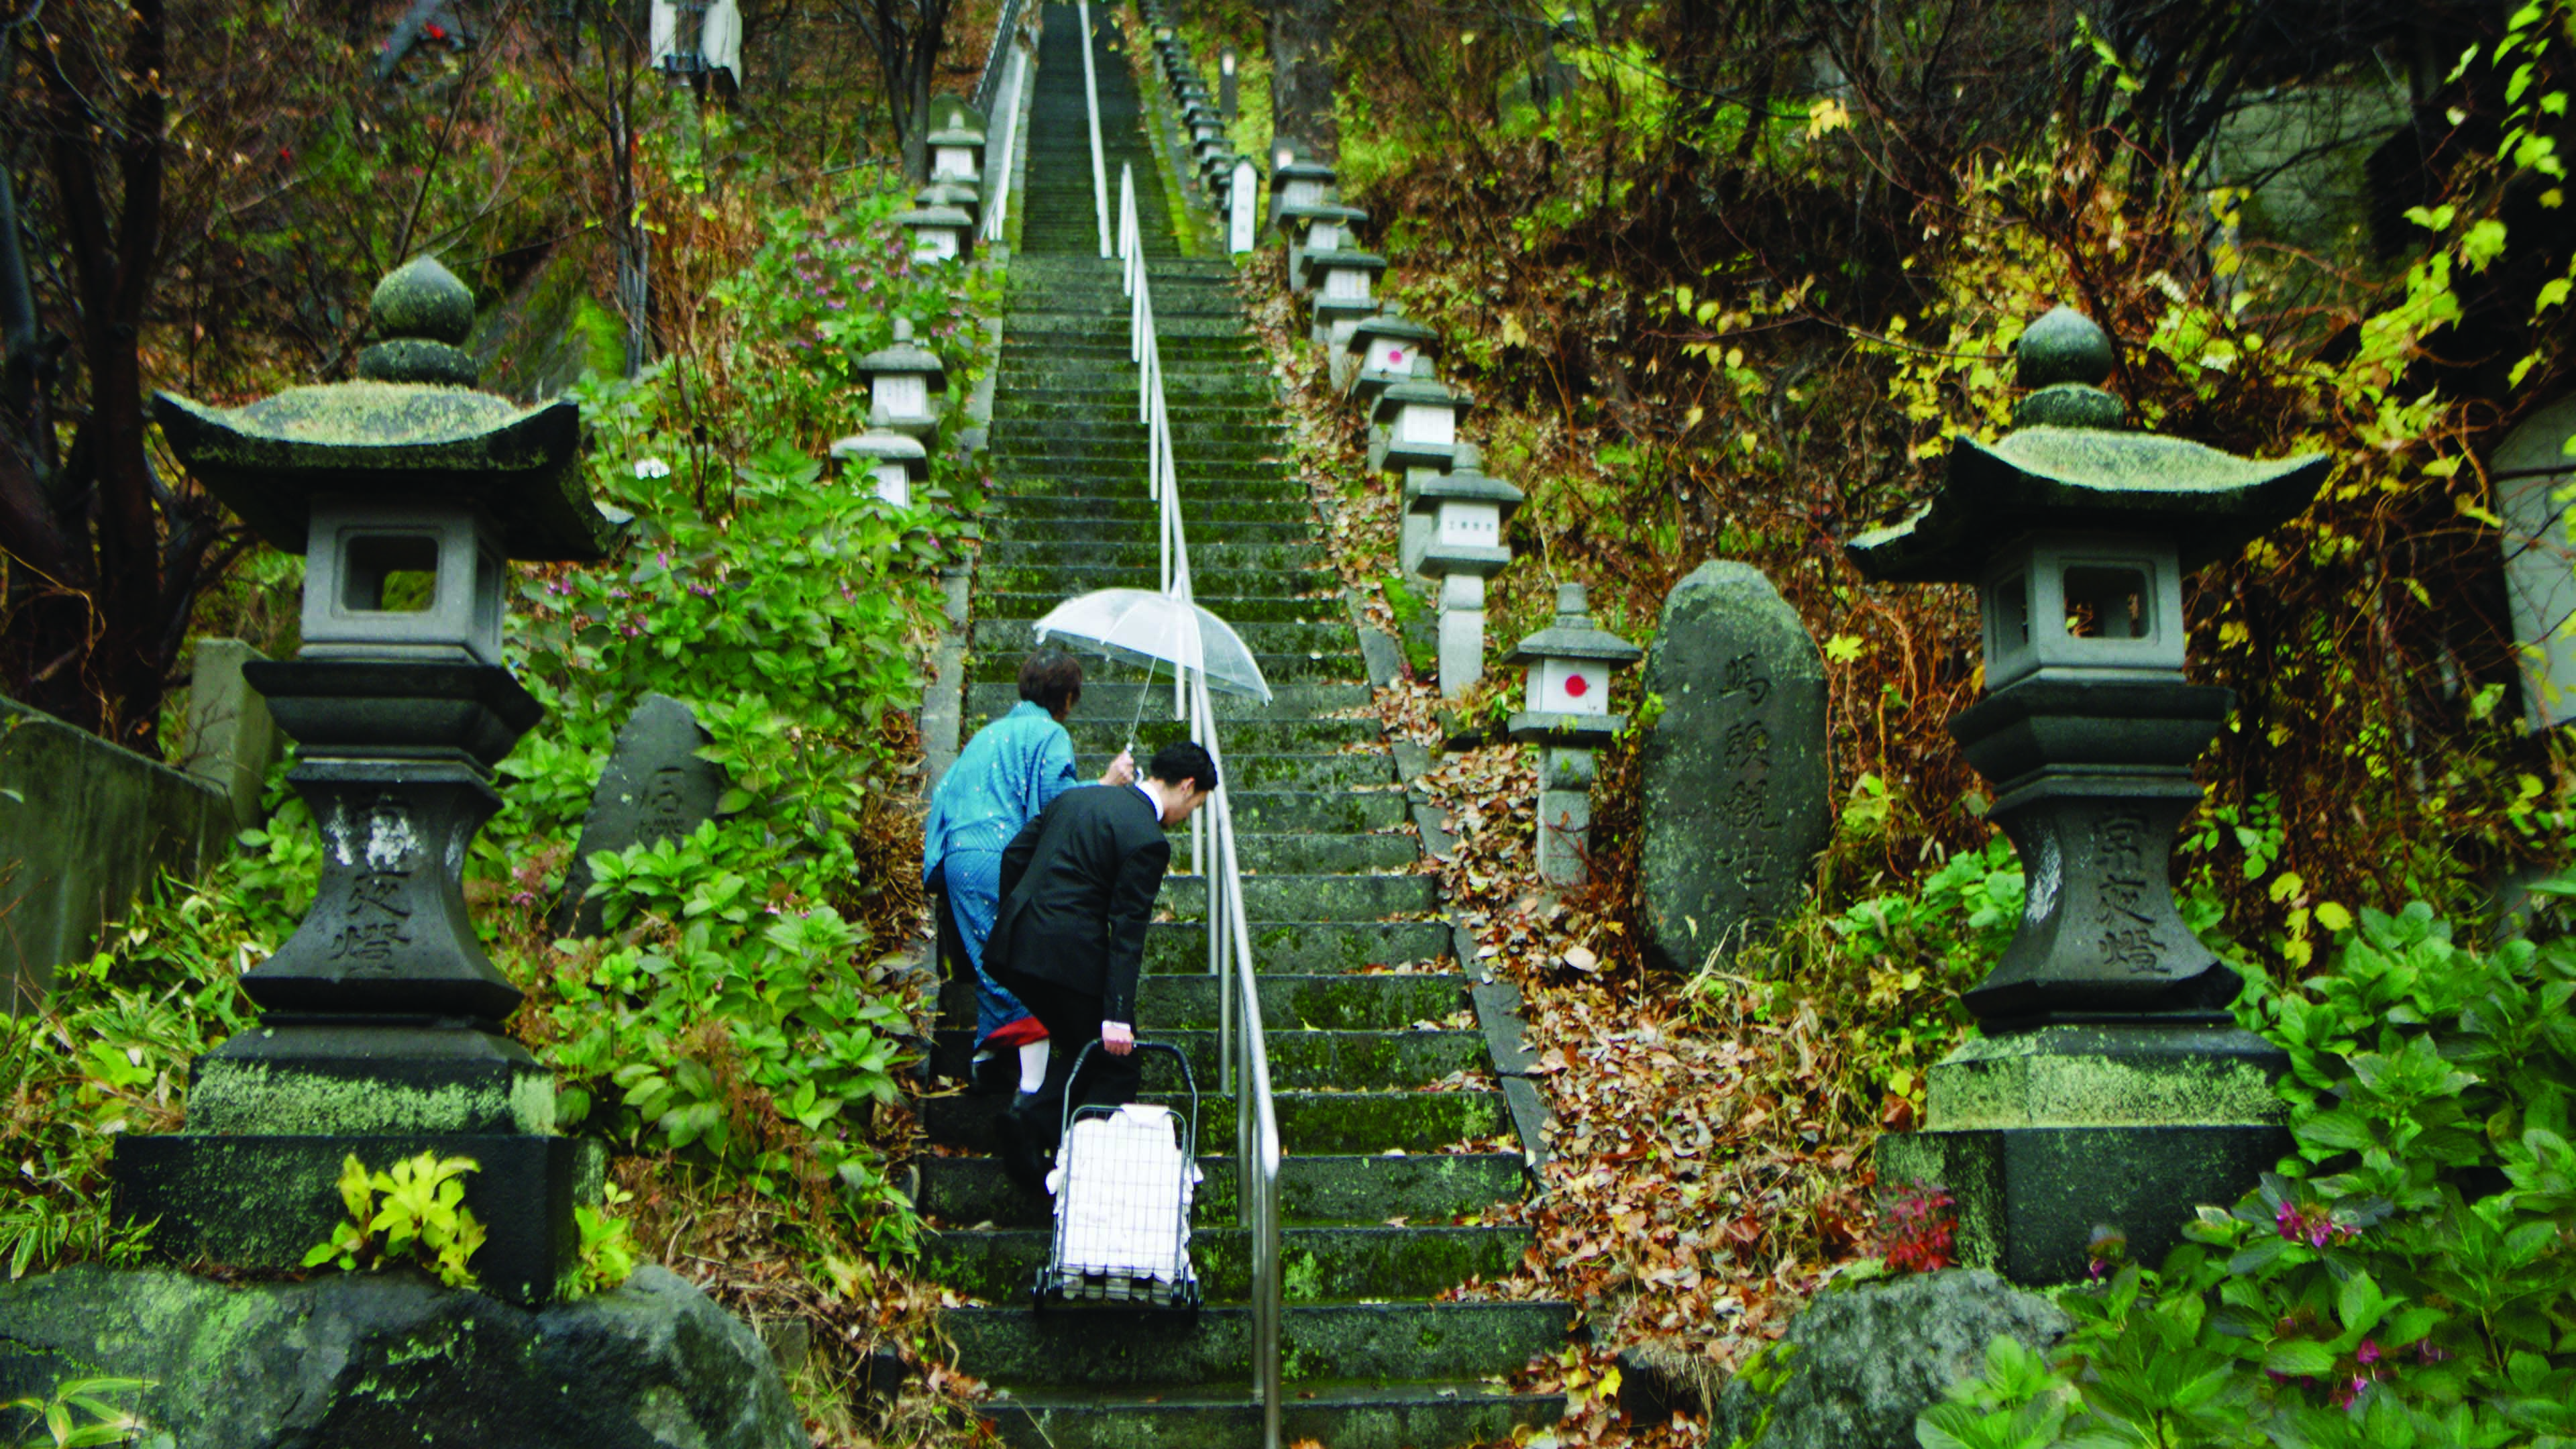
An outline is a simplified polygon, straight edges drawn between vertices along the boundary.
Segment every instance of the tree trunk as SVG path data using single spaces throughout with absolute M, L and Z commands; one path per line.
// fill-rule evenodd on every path
M 1336 0 L 1272 0 L 1268 11 L 1267 36 L 1272 69 L 1273 137 L 1297 141 L 1303 155 L 1329 165 L 1338 158 L 1338 131 L 1335 107 L 1336 71 L 1335 56 Z

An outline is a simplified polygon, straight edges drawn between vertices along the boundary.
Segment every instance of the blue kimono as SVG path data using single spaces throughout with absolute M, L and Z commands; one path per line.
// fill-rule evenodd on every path
M 977 1044 L 1003 1026 L 1030 1015 L 1026 1008 L 987 973 L 982 956 L 996 916 L 1001 854 L 1012 838 L 1056 797 L 1078 784 L 1069 732 L 1042 706 L 1025 699 L 1007 714 L 989 723 L 973 737 L 935 788 L 924 828 L 924 890 L 943 890 L 977 979 Z

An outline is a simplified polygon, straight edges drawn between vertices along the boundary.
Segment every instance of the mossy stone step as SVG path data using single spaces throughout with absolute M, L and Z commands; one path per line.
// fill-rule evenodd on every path
M 940 1326 L 957 1348 L 959 1370 L 974 1377 L 1017 1385 L 1101 1386 L 1223 1382 L 1250 1374 L 1251 1314 L 1246 1308 L 1215 1306 L 1190 1316 L 1120 1313 L 1112 1320 L 1074 1309 L 1032 1313 L 1025 1304 L 1004 1308 L 962 1308 L 943 1311 Z M 1289 1381 L 1356 1378 L 1398 1367 L 1409 1376 L 1446 1378 L 1510 1373 L 1562 1347 L 1570 1315 L 1566 1305 L 1540 1302 L 1396 1303 L 1290 1305 L 1281 1316 L 1283 1371 Z M 1105 1320 L 1120 1324 L 1115 1332 L 1103 1331 Z
M 1115 521 L 1150 536 L 1161 505 L 1140 492 L 1135 496 L 1112 498 L 1083 498 L 1044 493 L 998 495 L 986 520 L 988 528 L 998 522 L 1047 521 L 1060 520 L 1077 528 Z M 1307 530 L 1310 538 L 1317 521 L 1314 505 L 1304 499 L 1281 501 L 1210 496 L 1197 485 L 1198 480 L 1186 480 L 1178 508 L 1185 525 L 1194 530 L 1211 526 L 1231 528 L 1247 524 L 1291 526 Z
M 1248 876 L 1242 881 L 1246 911 L 1256 928 L 1269 921 L 1379 921 L 1417 918 L 1436 912 L 1441 904 L 1437 878 L 1429 875 L 1332 875 Z M 1205 882 L 1198 877 L 1167 877 L 1158 906 L 1179 921 L 1204 919 L 1206 904 Z M 1185 851 L 1176 850 L 1176 859 L 1185 857 Z
M 1355 651 L 1345 654 L 1293 654 L 1258 652 L 1254 656 L 1264 679 L 1274 685 L 1286 680 L 1358 680 L 1367 674 L 1361 656 Z M 1027 651 L 1024 647 L 976 655 L 969 665 L 969 678 L 976 680 L 1014 680 Z M 1087 677 L 1105 682 L 1127 679 L 1142 681 L 1147 673 L 1146 667 L 1086 658 L 1085 666 Z M 1140 580 L 1129 587 L 1152 588 L 1150 571 L 1139 571 Z M 1157 668 L 1155 678 L 1170 679 L 1171 671 L 1167 668 Z
M 1181 1389 L 1130 1390 L 1034 1389 L 1012 1392 L 977 1405 L 977 1411 L 1010 1449 L 1260 1449 L 1265 1417 L 1248 1384 L 1212 1384 Z M 1341 1449 L 1422 1449 L 1513 1441 L 1516 1427 L 1555 1425 L 1565 1412 L 1561 1394 L 1517 1394 L 1500 1383 L 1466 1379 L 1453 1382 L 1307 1383 L 1282 1407 L 1281 1438 L 1290 1444 L 1310 1441 Z
M 1362 972 L 1427 963 L 1445 964 L 1450 958 L 1451 934 L 1445 921 L 1344 921 L 1274 921 L 1255 924 L 1252 931 L 1255 966 L 1263 973 L 1325 974 Z M 1203 925 L 1195 921 L 1161 921 L 1149 925 L 1145 969 L 1150 973 L 1205 974 L 1208 962 Z
M 1158 568 L 1163 553 L 1151 536 L 1141 540 L 1014 540 L 986 545 L 981 558 L 1003 567 L 1053 566 Z M 1281 574 L 1329 566 L 1329 554 L 1318 544 L 1239 543 L 1189 540 L 1189 553 L 1194 577 L 1243 570 Z
M 1432 1155 L 1449 1146 L 1470 1143 L 1485 1144 L 1512 1131 L 1505 1099 L 1499 1090 L 1377 1092 L 1274 1091 L 1284 1151 L 1291 1155 L 1371 1155 L 1394 1149 Z M 994 1148 L 992 1124 L 1007 1104 L 1005 1096 L 956 1093 L 919 1099 L 922 1127 L 929 1141 L 989 1154 Z M 1202 1154 L 1226 1155 L 1236 1151 L 1236 1111 L 1204 1081 L 1199 1143 Z M 1187 1099 L 1149 1091 L 1139 1099 L 1185 1109 Z
M 1292 682 L 1274 686 L 1272 699 L 1267 703 L 1245 697 L 1220 694 L 1213 699 L 1221 730 L 1236 721 L 1294 721 L 1331 716 L 1356 717 L 1372 705 L 1372 690 L 1360 684 Z M 1081 721 L 1126 720 L 1136 716 L 1141 702 L 1144 720 L 1172 720 L 1172 690 L 1167 681 L 1149 685 L 1108 681 L 1092 677 L 1070 717 Z M 1016 683 L 980 682 L 968 684 L 967 713 L 985 716 L 1007 711 L 1019 700 Z M 1392 808 L 1384 823 L 1396 823 L 1404 817 L 1401 808 Z M 1085 585 L 1055 594 L 1060 599 L 1081 590 Z M 1238 798 L 1235 805 L 1239 818 L 1246 804 Z M 1329 828 L 1301 825 L 1270 828 Z M 1098 660 L 1086 660 L 1086 671 Z
M 1239 751 L 1227 744 L 1226 780 L 1230 788 L 1323 791 L 1388 783 L 1393 780 L 1392 756 L 1382 753 L 1280 753 Z M 1097 779 L 1107 767 L 1109 751 L 1083 753 L 1076 767 L 1081 778 Z M 1259 871 L 1246 852 L 1240 863 L 1246 872 Z M 1363 865 L 1334 866 L 1334 869 L 1367 869 Z
M 1268 1032 L 1271 1074 L 1275 1090 L 1396 1090 L 1433 1083 L 1459 1071 L 1483 1067 L 1488 1061 L 1482 1034 L 1474 1031 L 1351 1031 L 1287 1030 Z M 1204 1029 L 1164 1028 L 1147 1033 L 1149 1039 L 1179 1048 L 1189 1059 L 1203 1093 L 1211 1093 L 1220 1077 L 1218 1032 Z M 934 1074 L 963 1081 L 970 1073 L 972 1029 L 941 1029 L 934 1034 L 931 1063 Z M 1139 1014 L 1158 987 L 1158 978 L 1147 977 L 1140 990 Z
M 1306 597 L 1289 594 L 1247 596 L 1237 595 L 1225 599 L 1226 619 L 1239 626 L 1249 623 L 1324 623 L 1346 617 L 1347 611 L 1339 597 Z M 1051 591 L 1046 593 L 979 591 L 973 605 L 979 617 L 1033 621 L 1062 603 L 1069 595 Z M 1228 748 L 1232 748 L 1232 734 L 1225 736 Z
M 1242 640 L 1259 654 L 1297 654 L 1353 651 L 1357 639 L 1349 622 L 1303 623 L 1266 623 L 1228 620 Z M 980 615 L 972 630 L 971 645 L 977 651 L 1015 651 L 1023 654 L 1033 646 L 1032 622 L 988 615 Z
M 1273 1033 L 1318 1030 L 1398 1030 L 1428 1021 L 1467 1030 L 1457 1017 L 1471 1008 L 1465 977 L 1454 973 L 1296 974 L 1262 971 L 1257 990 L 1265 1024 Z M 1138 1000 L 1139 1030 L 1215 1029 L 1220 1026 L 1223 995 L 1220 979 L 1203 973 L 1197 974 L 1156 974 Z M 939 1004 L 941 1026 L 968 1028 L 974 1019 L 975 983 L 961 973 L 942 983 Z
M 1231 762 L 1237 755 L 1250 756 L 1269 752 L 1330 753 L 1347 744 L 1377 744 L 1382 735 L 1375 721 L 1363 719 L 1316 719 L 1277 721 L 1240 721 L 1223 728 L 1221 740 Z M 1079 754 L 1105 759 L 1116 748 L 1128 744 L 1131 722 L 1124 718 L 1113 719 L 1075 714 L 1066 719 Z M 1189 736 L 1181 721 L 1148 719 L 1134 724 L 1133 739 L 1142 758 L 1163 744 Z M 990 721 L 988 716 L 972 716 L 966 721 L 970 731 Z M 1086 777 L 1097 778 L 1099 770 L 1090 770 Z
M 985 539 L 989 547 L 1005 543 L 1056 541 L 1070 537 L 1118 540 L 1153 534 L 1151 521 L 1121 518 L 1024 518 L 1004 515 L 986 522 Z M 1204 519 L 1184 521 L 1187 537 L 1216 536 L 1238 543 L 1302 544 L 1312 540 L 1315 525 L 1309 520 L 1288 521 Z
M 1280 1233 L 1284 1299 L 1290 1303 L 1432 1297 L 1475 1279 L 1497 1279 L 1515 1271 L 1531 1237 L 1525 1227 L 1337 1225 L 1288 1227 Z M 1034 1275 L 1050 1258 L 1053 1234 L 1048 1228 L 933 1230 L 923 1234 L 916 1272 L 965 1297 L 1002 1305 L 1026 1305 Z M 1242 1303 L 1249 1297 L 1251 1234 L 1246 1228 L 1206 1225 L 1193 1228 L 1187 1248 L 1208 1303 Z
M 1380 1223 L 1397 1216 L 1430 1223 L 1477 1215 L 1491 1204 L 1517 1197 L 1524 1183 L 1525 1163 L 1518 1153 L 1403 1153 L 1369 1155 L 1299 1155 L 1283 1158 L 1279 1183 L 1282 1218 L 1289 1223 Z M 924 1157 L 914 1161 L 920 1172 L 917 1208 L 922 1214 L 952 1226 L 1043 1227 L 1051 1220 L 1050 1200 L 1028 1194 L 1011 1182 L 993 1157 Z M 1224 1224 L 1238 1212 L 1236 1159 L 1202 1154 L 1194 1216 L 1199 1223 Z
M 1105 464 L 1074 459 L 1021 458 L 991 461 L 997 507 L 1007 508 L 1026 498 L 1050 498 L 1082 503 L 1147 499 L 1147 476 L 1142 459 Z M 1308 487 L 1276 464 L 1265 461 L 1242 465 L 1193 466 L 1180 474 L 1180 495 L 1186 501 L 1228 507 L 1249 503 L 1311 505 Z

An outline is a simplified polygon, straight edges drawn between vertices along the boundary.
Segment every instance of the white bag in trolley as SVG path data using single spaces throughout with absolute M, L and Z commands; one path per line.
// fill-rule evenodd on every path
M 1076 1116 L 1046 1182 L 1054 1197 L 1059 1252 L 1054 1266 L 1069 1293 L 1080 1277 L 1147 1280 L 1178 1286 L 1191 1274 L 1186 1249 L 1190 1208 L 1200 1170 L 1182 1154 L 1175 1113 L 1164 1105 L 1128 1103 L 1107 1114 Z

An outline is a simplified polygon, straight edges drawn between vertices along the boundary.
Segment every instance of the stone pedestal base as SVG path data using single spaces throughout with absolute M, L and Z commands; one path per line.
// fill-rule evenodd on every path
M 1882 1185 L 1924 1181 L 1946 1187 L 1957 1204 L 1956 1258 L 1964 1266 L 1990 1268 L 2025 1286 L 2060 1283 L 2085 1277 L 2094 1232 L 2107 1226 L 2124 1235 L 2128 1260 L 2153 1266 L 2175 1245 L 2200 1204 L 2231 1205 L 2291 1148 L 2285 1108 L 2271 1085 L 2288 1067 L 2285 1053 L 2220 1019 L 2146 1023 L 2065 1023 L 1968 1043 L 1929 1072 L 1926 1130 L 1881 1140 L 1878 1165 Z
M 155 1254 L 176 1264 L 204 1260 L 235 1268 L 286 1269 L 301 1267 L 307 1251 L 328 1239 L 347 1213 L 337 1189 L 344 1159 L 353 1154 L 372 1171 L 425 1152 L 473 1158 L 480 1169 L 465 1177 L 464 1203 L 486 1230 L 487 1239 L 469 1263 L 489 1295 L 524 1307 L 552 1302 L 577 1261 L 579 1240 L 572 1207 L 598 1196 L 602 1162 L 596 1145 L 567 1137 L 459 1133 L 224 1136 L 185 1133 L 121 1139 L 112 1166 L 119 1222 L 158 1220 L 151 1237 Z
M 1485 621 L 1485 578 L 1470 574 L 1453 574 L 1441 578 L 1438 624 L 1438 675 L 1442 695 L 1455 698 L 1481 680 L 1484 651 Z
M 1593 750 L 1550 746 L 1542 749 L 1538 800 L 1537 865 L 1543 881 L 1563 889 L 1583 885 L 1588 875 L 1585 861 L 1590 813 L 1590 790 L 1596 773 Z

